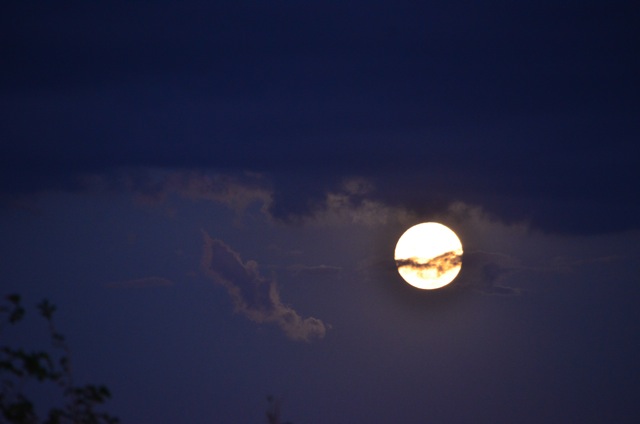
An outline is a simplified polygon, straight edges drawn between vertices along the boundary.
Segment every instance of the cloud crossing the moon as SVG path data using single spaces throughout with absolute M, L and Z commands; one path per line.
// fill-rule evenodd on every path
M 399 268 L 407 268 L 415 271 L 419 273 L 431 270 L 436 270 L 438 277 L 452 269 L 459 267 L 462 262 L 462 255 L 454 251 L 450 251 L 430 259 L 425 262 L 423 258 L 413 257 L 405 259 L 396 259 L 396 266 Z

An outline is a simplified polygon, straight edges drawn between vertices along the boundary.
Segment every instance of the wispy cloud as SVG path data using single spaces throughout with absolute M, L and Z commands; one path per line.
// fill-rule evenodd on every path
M 231 174 L 213 173 L 208 173 L 200 171 L 177 171 L 167 172 L 160 170 L 141 170 L 136 173 L 132 172 L 119 174 L 117 177 L 97 176 L 91 180 L 87 180 L 87 185 L 94 187 L 106 186 L 114 188 L 123 187 L 132 192 L 137 203 L 152 206 L 163 204 L 173 196 L 194 201 L 208 201 L 224 205 L 240 214 L 256 204 L 266 216 L 272 203 L 272 191 L 267 181 L 262 175 L 255 173 L 235 173 Z
M 520 294 L 521 290 L 502 284 L 502 280 L 508 276 L 518 272 L 520 269 L 513 267 L 508 267 L 492 262 L 484 264 L 481 268 L 480 278 L 477 279 L 474 288 L 477 291 L 487 294 L 502 295 L 504 296 Z
M 459 283 L 459 287 L 468 289 L 485 294 L 494 295 L 508 296 L 521 294 L 522 290 L 505 284 L 509 277 L 519 272 L 528 270 L 528 268 L 522 266 L 517 259 L 505 254 L 485 252 L 481 251 L 465 252 L 465 254 L 461 277 Z
M 290 257 L 301 256 L 303 253 L 303 251 L 299 249 L 286 249 L 276 244 L 271 244 L 266 248 L 270 251 L 275 253 L 280 256 Z
M 226 289 L 234 305 L 236 311 L 242 314 L 252 321 L 258 323 L 276 323 L 290 339 L 301 341 L 310 341 L 323 338 L 326 333 L 326 326 L 321 320 L 312 317 L 302 318 L 295 310 L 281 302 L 279 292 L 275 281 L 264 277 L 260 274 L 257 263 L 251 260 L 243 262 L 238 253 L 233 250 L 222 241 L 211 238 L 205 231 L 203 235 L 204 239 L 203 253 L 201 265 L 205 275 L 219 285 Z
M 369 196 L 374 189 L 373 185 L 364 179 L 358 178 L 354 179 L 348 179 L 343 182 L 342 186 L 335 190 L 327 192 L 323 200 L 315 205 L 315 207 L 305 219 L 309 223 L 325 225 L 336 225 L 353 224 L 365 226 L 376 226 L 394 223 L 409 223 L 416 219 L 413 213 L 401 207 L 390 206 L 382 202 L 375 200 Z
M 586 265 L 600 264 L 607 265 L 614 265 L 622 261 L 631 259 L 636 260 L 639 258 L 628 255 L 618 255 L 610 254 L 608 255 L 598 256 L 583 258 L 582 259 L 570 258 L 563 256 L 558 256 L 552 259 L 551 263 L 547 268 L 550 270 L 572 273 L 577 269 Z
M 188 199 L 197 200 L 208 200 L 221 203 L 238 212 L 242 212 L 255 203 L 260 204 L 263 212 L 267 211 L 272 201 L 272 194 L 270 189 L 266 187 L 262 178 L 257 174 L 245 174 L 241 176 L 219 175 L 209 175 L 201 173 L 189 172 L 191 173 L 175 173 L 170 176 L 167 183 L 169 189 Z

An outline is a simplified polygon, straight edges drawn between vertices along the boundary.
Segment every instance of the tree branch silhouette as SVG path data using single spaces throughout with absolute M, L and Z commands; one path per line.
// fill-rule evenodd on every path
M 51 346 L 51 350 L 26 350 L 22 348 L 5 345 L 0 346 L 0 415 L 2 423 L 21 424 L 112 424 L 119 423 L 118 419 L 107 413 L 100 412 L 96 409 L 111 397 L 109 390 L 103 385 L 92 385 L 76 386 L 73 380 L 70 357 L 70 350 L 63 335 L 57 330 L 53 318 L 56 307 L 45 299 L 36 306 L 40 315 L 47 322 Z M 34 404 L 23 390 L 28 381 L 54 384 L 62 393 L 63 405 L 51 407 L 43 419 L 39 418 Z M 5 297 L 6 304 L 0 305 L 0 333 L 7 325 L 16 327 L 23 319 L 27 311 L 22 305 L 20 295 L 12 294 Z

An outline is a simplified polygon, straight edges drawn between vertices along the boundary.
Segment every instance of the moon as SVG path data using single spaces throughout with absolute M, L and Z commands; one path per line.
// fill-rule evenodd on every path
M 395 260 L 400 276 L 408 283 L 416 288 L 432 290 L 446 286 L 454 280 L 461 270 L 463 250 L 460 240 L 451 229 L 439 223 L 429 222 L 416 225 L 410 228 L 399 238 L 395 250 Z

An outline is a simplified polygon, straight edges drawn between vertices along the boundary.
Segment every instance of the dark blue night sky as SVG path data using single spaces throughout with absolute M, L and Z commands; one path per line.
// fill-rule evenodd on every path
M 348 423 L 634 423 L 638 421 L 640 292 L 640 204 L 637 194 L 640 177 L 640 30 L 640 7 L 632 1 L 251 1 L 144 1 L 78 2 L 5 1 L 0 8 L 0 264 L 2 293 L 20 292 L 28 304 L 47 297 L 59 306 L 59 327 L 69 336 L 78 379 L 107 384 L 114 395 L 107 408 L 125 424 L 263 422 L 268 393 L 282 398 L 283 418 L 295 424 Z M 465 250 L 461 276 L 441 291 L 421 291 L 404 284 L 395 268 L 392 249 L 405 228 L 422 221 L 443 222 L 459 234 Z

